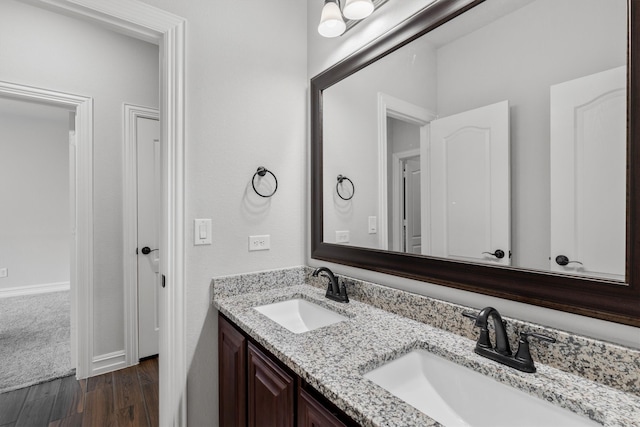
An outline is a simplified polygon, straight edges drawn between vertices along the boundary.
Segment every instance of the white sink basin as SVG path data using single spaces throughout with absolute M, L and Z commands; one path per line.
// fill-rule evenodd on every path
M 499 382 L 493 379 L 424 350 L 417 349 L 365 374 L 367 378 L 447 427 L 464 426 L 510 427 L 555 426 L 569 427 L 578 426 L 602 426 L 596 422 Z
M 316 329 L 343 321 L 349 318 L 321 306 L 300 298 L 280 302 L 256 307 L 253 308 L 294 333 L 300 333 Z

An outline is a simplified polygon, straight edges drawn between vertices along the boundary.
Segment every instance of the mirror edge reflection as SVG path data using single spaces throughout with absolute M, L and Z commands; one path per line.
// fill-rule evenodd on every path
M 640 236 L 638 232 L 640 205 L 640 166 L 640 152 L 637 148 L 640 128 L 640 122 L 631 120 L 640 106 L 640 91 L 637 86 L 640 76 L 640 55 L 633 50 L 640 41 L 640 0 L 628 0 L 629 20 L 627 149 L 628 153 L 627 202 L 626 284 L 609 280 L 565 275 L 547 272 L 461 262 L 452 260 L 332 244 L 323 242 L 323 173 L 322 91 L 352 74 L 486 0 L 442 0 L 419 12 L 340 62 L 312 78 L 310 83 L 311 127 L 311 258 L 316 259 L 493 296 L 638 327 L 640 322 Z

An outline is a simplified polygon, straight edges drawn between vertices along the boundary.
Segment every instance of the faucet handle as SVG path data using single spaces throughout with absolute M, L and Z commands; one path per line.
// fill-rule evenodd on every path
M 339 293 L 340 297 L 343 302 L 348 303 L 349 301 L 348 295 L 347 292 L 347 288 L 346 286 L 348 282 L 346 280 L 342 280 L 340 285 L 339 288 Z
M 520 337 L 522 338 L 526 341 L 528 337 L 532 337 L 544 341 L 551 343 L 555 343 L 556 339 L 552 337 L 546 335 L 530 332 L 520 332 Z
M 485 348 L 493 348 L 491 343 L 488 329 L 485 327 L 480 329 L 480 334 L 477 341 L 477 346 Z M 477 321 L 478 315 L 471 312 L 462 312 L 462 315 L 473 320 L 474 320 L 474 326 L 478 327 Z
M 519 337 L 519 345 L 516 354 L 515 358 L 522 361 L 527 363 L 535 370 L 534 363 L 530 353 L 529 343 L 528 338 L 530 337 L 538 339 L 544 341 L 552 343 L 556 342 L 555 338 L 540 334 L 531 332 L 520 332 Z
M 462 312 L 462 315 L 475 321 L 477 319 L 478 315 L 470 312 Z

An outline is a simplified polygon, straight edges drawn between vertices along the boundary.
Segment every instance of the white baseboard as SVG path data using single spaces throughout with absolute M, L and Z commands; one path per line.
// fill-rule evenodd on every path
M 70 289 L 70 282 L 58 282 L 60 283 L 55 283 L 32 285 L 0 289 L 0 298 L 4 298 L 38 294 L 71 290 Z
M 106 373 L 125 368 L 127 367 L 125 355 L 125 351 L 123 350 L 105 354 L 93 357 L 92 363 L 91 372 L 90 376 L 94 376 Z

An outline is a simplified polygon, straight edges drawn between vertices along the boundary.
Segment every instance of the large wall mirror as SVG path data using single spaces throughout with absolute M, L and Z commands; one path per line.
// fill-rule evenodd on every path
M 635 44 L 639 0 L 439 0 L 340 63 L 311 79 L 312 139 L 312 258 L 324 260 L 526 302 L 640 327 L 640 284 L 637 249 L 638 160 L 636 111 L 638 95 Z

